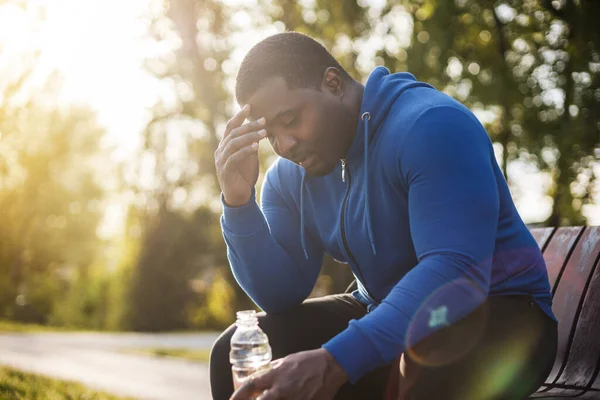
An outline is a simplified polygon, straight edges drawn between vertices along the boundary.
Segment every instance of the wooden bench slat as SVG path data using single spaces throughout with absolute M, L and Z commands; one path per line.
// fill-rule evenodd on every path
M 585 391 L 581 390 L 556 388 L 553 388 L 548 391 L 544 392 L 536 393 L 530 396 L 529 399 L 550 400 L 555 400 L 569 398 L 574 397 L 580 399 L 586 399 L 585 395 Z
M 600 261 L 594 273 L 588 292 L 588 297 L 594 296 L 593 300 L 591 300 L 589 304 L 584 303 L 584 308 L 580 317 L 580 319 L 584 321 L 589 328 L 590 334 L 596 341 L 591 349 L 596 349 L 600 340 Z M 597 361 L 595 373 L 597 374 L 594 381 L 591 386 L 593 389 L 600 390 L 600 355 L 597 355 Z M 600 392 L 597 397 L 600 398 Z
M 551 236 L 555 230 L 557 228 L 551 227 L 546 227 L 544 228 L 537 228 L 531 229 L 531 233 L 535 239 L 538 244 L 539 248 L 543 250 L 548 240 Z
M 565 264 L 566 257 L 567 257 L 584 227 L 562 227 L 557 229 L 543 253 L 547 268 L 550 284 L 553 288 L 553 293 L 555 293 L 557 279 L 560 274 L 562 269 Z
M 566 390 L 563 392 L 556 392 L 556 394 L 544 396 L 545 397 L 536 397 L 540 400 L 563 400 L 571 398 L 575 398 L 579 400 L 596 400 L 600 399 L 598 395 L 590 392 L 586 392 L 573 390 Z
M 586 350 L 585 346 L 589 344 L 590 337 L 586 334 L 586 327 L 581 319 L 577 320 L 578 314 L 583 307 L 586 286 L 594 269 L 595 262 L 600 252 L 600 231 L 594 228 L 585 230 L 577 243 L 575 248 L 564 269 L 553 300 L 553 311 L 559 321 L 558 330 L 558 343 L 557 354 L 554 366 L 547 379 L 547 383 L 551 382 L 581 386 L 587 385 L 590 381 L 597 359 L 595 353 L 593 366 L 581 369 L 580 361 Z M 594 299 L 594 294 L 589 292 L 588 301 Z
M 600 267 L 597 263 L 600 252 L 600 227 L 590 227 L 584 234 L 586 238 L 585 243 L 588 256 L 580 261 L 577 267 L 581 270 L 589 268 L 591 276 L 580 313 L 577 320 L 577 324 L 570 353 L 563 373 L 558 382 L 571 385 L 588 385 L 593 378 L 594 372 L 600 361 Z

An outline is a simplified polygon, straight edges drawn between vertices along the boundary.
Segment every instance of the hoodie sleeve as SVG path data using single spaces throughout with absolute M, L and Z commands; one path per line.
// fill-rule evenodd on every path
M 419 263 L 401 279 L 377 308 L 359 320 L 352 320 L 347 329 L 324 345 L 349 375 L 350 381 L 354 382 L 371 370 L 390 363 L 410 346 L 440 329 L 461 319 L 481 304 L 488 295 L 499 210 L 499 199 L 493 167 L 495 160 L 491 143 L 484 129 L 475 118 L 466 111 L 452 106 L 442 106 L 427 110 L 418 119 L 399 150 L 397 159 L 400 178 L 408 189 L 409 214 L 411 235 Z
M 230 208 L 222 200 L 223 210 L 221 221 L 222 231 L 227 247 L 227 253 L 233 274 L 238 283 L 248 295 L 260 308 L 269 313 L 278 313 L 298 305 L 309 296 L 318 276 L 324 255 L 322 247 L 308 233 L 306 238 L 307 260 L 301 246 L 300 233 L 300 219 L 297 211 L 288 206 L 281 193 L 277 168 L 271 168 L 267 173 L 263 186 L 261 208 L 256 201 L 254 191 L 249 202 L 241 207 Z

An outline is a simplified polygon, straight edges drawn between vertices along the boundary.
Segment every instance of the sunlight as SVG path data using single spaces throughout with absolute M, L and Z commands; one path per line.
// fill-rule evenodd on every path
M 2 5 L 2 11 L 0 14 L 0 41 L 3 45 L 2 48 L 2 53 L 7 52 L 10 54 L 15 51 L 19 51 L 30 46 L 32 31 L 34 27 L 32 22 L 27 18 L 27 14 L 20 8 L 13 4 Z
M 147 109 L 156 102 L 158 94 L 156 79 L 143 69 L 143 59 L 148 56 L 148 45 L 144 42 L 148 22 L 143 18 L 153 0 L 130 0 L 126 2 L 114 0 L 66 0 L 44 1 L 34 1 L 46 9 L 42 48 L 39 68 L 47 72 L 56 69 L 64 75 L 64 85 L 60 99 L 66 103 L 87 103 L 98 112 L 99 122 L 108 129 L 105 145 L 116 148 L 112 155 L 116 161 L 124 161 L 139 145 L 139 134 L 148 119 Z

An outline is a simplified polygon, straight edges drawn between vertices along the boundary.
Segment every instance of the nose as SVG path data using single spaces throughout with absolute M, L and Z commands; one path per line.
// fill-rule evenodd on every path
M 282 135 L 277 138 L 277 149 L 280 155 L 285 158 L 290 159 L 294 159 L 295 152 L 297 148 L 297 141 L 292 136 L 286 135 Z

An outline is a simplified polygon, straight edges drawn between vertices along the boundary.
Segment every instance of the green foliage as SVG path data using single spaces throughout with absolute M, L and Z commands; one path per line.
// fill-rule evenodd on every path
M 188 319 L 192 327 L 197 328 L 203 328 L 222 329 L 231 324 L 235 317 L 235 310 L 233 308 L 235 304 L 235 290 L 232 286 L 232 282 L 228 278 L 221 270 L 217 270 L 215 274 L 212 278 L 212 282 L 208 288 L 203 288 L 202 295 L 197 298 L 195 302 L 188 306 Z
M 233 313 L 230 309 L 231 289 L 217 272 L 222 269 L 225 249 L 220 237 L 218 224 L 210 224 L 215 215 L 207 209 L 199 208 L 193 215 L 185 217 L 178 213 L 161 208 L 155 216 L 148 221 L 141 240 L 142 247 L 133 272 L 130 301 L 131 307 L 130 320 L 131 328 L 143 331 L 181 330 L 193 327 L 205 327 L 231 320 Z M 208 301 L 206 305 L 209 314 L 202 318 L 198 314 L 198 307 L 204 307 L 200 300 Z M 219 298 L 215 299 L 214 293 L 218 293 Z M 214 306 L 215 301 L 219 302 L 217 307 Z M 209 281 L 208 288 L 204 282 Z
M 551 226 L 585 224 L 580 207 L 590 201 L 593 184 L 591 167 L 600 144 L 600 126 L 592 122 L 594 115 L 598 115 L 598 99 L 584 104 L 584 98 L 591 99 L 599 88 L 600 71 L 589 60 L 600 61 L 600 43 L 596 29 L 587 14 L 599 11 L 597 2 L 503 1 L 474 2 L 465 0 L 457 2 L 426 3 L 406 7 L 416 19 L 411 48 L 407 49 L 408 69 L 415 72 L 421 79 L 432 82 L 474 109 L 494 110 L 495 116 L 487 125 L 491 138 L 502 147 L 502 165 L 507 175 L 509 163 L 516 160 L 534 164 L 551 175 L 554 184 L 548 190 L 555 202 L 547 222 Z M 425 16 L 419 12 L 426 6 L 432 10 Z M 578 181 L 577 190 L 572 191 L 572 184 Z M 434 49 L 436 57 L 428 57 Z
M 91 162 L 99 153 L 97 143 L 102 132 L 95 124 L 93 116 L 85 110 L 47 110 L 39 106 L 31 105 L 21 119 L 0 120 L 0 131 L 10 132 L 10 136 L 0 141 L 0 158 L 11 160 L 9 168 L 5 169 L 0 189 L 0 207 L 2 211 L 3 222 L 0 232 L 0 286 L 3 290 L 0 299 L 0 315 L 22 321 L 42 323 L 48 322 L 55 298 L 50 294 L 59 294 L 69 274 L 86 269 L 94 260 L 99 240 L 96 235 L 96 227 L 100 219 L 99 204 L 103 191 L 96 182 Z
M 65 332 L 73 330 L 63 327 L 56 327 L 52 326 L 35 324 L 25 323 L 19 323 L 11 321 L 4 320 L 0 320 L 0 333 L 28 333 L 51 332 Z
M 2 74 L 4 78 L 0 84 L 0 208 L 1 212 L 0 237 L 0 317 L 24 322 L 49 323 L 63 292 L 69 288 L 71 275 L 85 274 L 103 244 L 95 233 L 102 214 L 100 205 L 105 192 L 98 179 L 98 164 L 105 156 L 98 143 L 104 132 L 97 122 L 94 113 L 82 106 L 56 106 L 61 80 L 56 76 L 50 76 L 46 85 L 34 86 L 32 80 L 39 52 L 26 48 L 21 55 L 6 55 L 0 50 Z M 0 9 L 15 4 L 9 1 L 0 4 Z
M 104 329 L 108 327 L 107 319 L 109 314 L 108 308 L 110 289 L 116 284 L 116 280 L 108 276 L 88 277 L 80 277 L 72 281 L 66 291 L 65 295 L 58 298 L 49 323 L 56 326 L 65 326 L 83 329 L 96 330 Z

